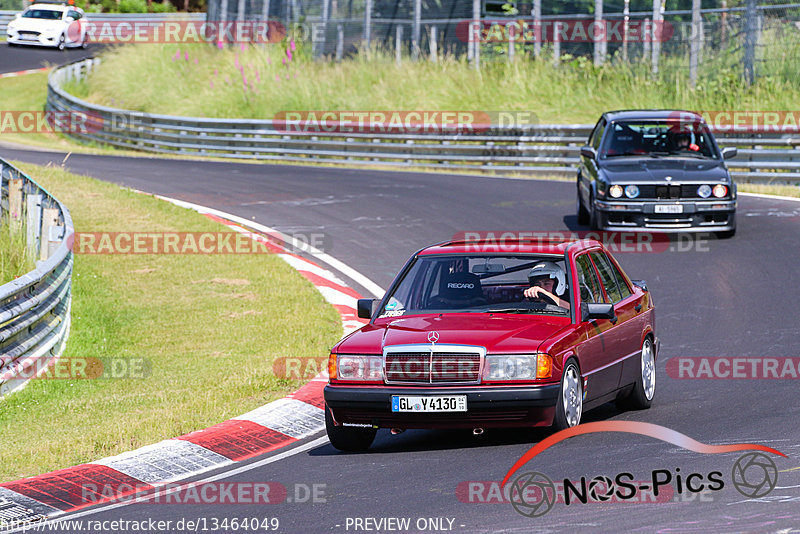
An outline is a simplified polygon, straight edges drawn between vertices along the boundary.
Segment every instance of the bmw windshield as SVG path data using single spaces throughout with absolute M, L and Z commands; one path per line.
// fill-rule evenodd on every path
M 672 156 L 720 159 L 707 126 L 698 122 L 686 122 L 666 119 L 643 121 L 616 121 L 611 123 L 600 152 L 600 159 L 620 158 L 633 156 L 644 157 L 665 157 Z
M 443 312 L 508 313 L 527 313 L 568 316 L 570 306 L 568 285 L 563 256 L 521 255 L 446 255 L 419 256 L 389 296 L 379 314 L 379 318 Z M 524 294 L 534 284 L 546 290 L 533 297 Z M 532 276 L 544 264 L 550 265 L 545 276 Z

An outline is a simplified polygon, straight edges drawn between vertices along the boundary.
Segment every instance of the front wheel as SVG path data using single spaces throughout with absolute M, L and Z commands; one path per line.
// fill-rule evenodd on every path
M 554 417 L 553 426 L 555 430 L 560 431 L 578 425 L 582 414 L 583 392 L 581 378 L 577 363 L 573 360 L 569 360 L 564 369 L 562 376 L 560 392 L 556 407 L 556 412 Z
M 590 221 L 590 215 L 588 211 L 584 208 L 580 193 L 580 188 L 578 188 L 576 205 L 577 219 L 578 224 L 583 225 L 588 225 Z
M 651 406 L 655 391 L 656 383 L 655 352 L 654 345 L 651 337 L 646 337 L 642 345 L 640 360 L 640 369 L 633 389 L 627 397 L 621 400 L 619 404 L 621 408 L 634 409 L 646 409 Z
M 373 442 L 377 432 L 376 428 L 368 428 L 335 426 L 329 409 L 326 405 L 325 410 L 325 422 L 327 435 L 333 447 L 341 451 L 348 452 L 362 452 L 367 450 Z

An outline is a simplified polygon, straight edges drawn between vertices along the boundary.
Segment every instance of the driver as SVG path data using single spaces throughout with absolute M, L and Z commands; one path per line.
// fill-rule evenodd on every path
M 682 150 L 699 151 L 699 146 L 691 142 L 691 132 L 685 128 L 682 128 L 678 126 L 673 126 L 669 131 L 672 146 L 674 147 L 673 150 L 680 151 Z
M 570 309 L 570 303 L 559 297 L 566 295 L 566 278 L 563 269 L 551 261 L 544 261 L 534 266 L 531 270 L 528 276 L 530 287 L 524 290 L 524 296 L 538 302 L 542 302 L 548 304 L 554 304 L 566 309 Z

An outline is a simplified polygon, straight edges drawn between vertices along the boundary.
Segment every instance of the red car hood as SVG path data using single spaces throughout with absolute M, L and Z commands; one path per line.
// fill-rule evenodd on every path
M 494 315 L 471 313 L 441 315 L 437 314 L 402 317 L 390 320 L 378 319 L 375 324 L 368 325 L 347 337 L 334 348 L 335 352 L 346 353 L 381 354 L 384 346 L 420 343 L 429 344 L 428 335 L 433 330 L 439 334 L 438 344 L 459 344 L 483 346 L 490 353 L 515 353 L 536 351 L 541 343 L 549 337 L 570 325 L 569 319 L 564 317 L 525 315 Z

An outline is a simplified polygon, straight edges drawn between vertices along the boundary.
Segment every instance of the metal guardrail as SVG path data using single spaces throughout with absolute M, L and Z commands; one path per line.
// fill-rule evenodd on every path
M 58 358 L 63 350 L 70 330 L 71 289 L 73 258 L 70 244 L 75 232 L 70 214 L 64 205 L 21 171 L 0 158 L 0 224 L 16 225 L 25 232 L 28 251 L 38 260 L 34 270 L 0 286 L 0 396 L 21 388 L 34 375 L 45 368 L 53 358 Z
M 138 20 L 144 19 L 153 22 L 172 20 L 187 20 L 201 22 L 205 21 L 206 17 L 206 13 L 92 13 L 90 12 L 86 14 L 88 20 L 92 22 L 109 22 L 113 21 Z M 0 10 L 0 36 L 5 37 L 7 24 L 21 11 L 7 10 Z
M 67 134 L 78 140 L 149 152 L 255 160 L 275 160 L 295 162 L 317 162 L 445 169 L 452 171 L 474 170 L 543 175 L 575 175 L 581 149 L 588 137 L 593 125 L 533 125 L 509 127 L 493 126 L 478 134 L 453 133 L 437 134 L 326 132 L 289 132 L 281 121 L 186 117 L 141 113 L 91 104 L 64 91 L 64 82 L 84 79 L 99 62 L 100 58 L 90 58 L 66 65 L 51 72 L 48 82 L 47 111 L 86 114 L 86 131 L 72 131 Z M 716 136 L 720 145 L 739 147 L 739 158 L 727 162 L 737 182 L 788 184 L 800 184 L 800 138 L 774 133 Z

